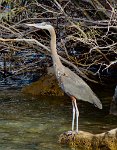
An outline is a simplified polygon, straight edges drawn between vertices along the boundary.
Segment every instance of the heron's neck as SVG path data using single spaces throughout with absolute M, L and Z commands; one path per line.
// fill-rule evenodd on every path
M 57 53 L 56 44 L 56 35 L 53 27 L 50 32 L 51 36 L 51 43 L 50 44 L 52 56 L 53 62 L 53 64 L 62 65 L 62 64 L 59 57 Z

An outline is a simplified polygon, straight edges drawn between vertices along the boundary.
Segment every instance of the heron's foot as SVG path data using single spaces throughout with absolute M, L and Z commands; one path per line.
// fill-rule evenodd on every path
M 79 131 L 77 130 L 75 132 L 77 135 Z
M 67 133 L 68 135 L 72 135 L 73 133 L 73 131 L 68 131 Z
M 78 131 L 74 131 L 76 130 L 72 131 L 68 131 L 64 133 L 68 135 L 68 136 L 78 134 Z

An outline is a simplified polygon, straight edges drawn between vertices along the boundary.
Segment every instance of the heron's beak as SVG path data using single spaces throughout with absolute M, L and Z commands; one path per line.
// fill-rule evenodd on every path
M 25 24 L 25 25 L 34 27 L 44 29 L 47 24 L 46 22 L 41 22 L 43 23 L 38 23 L 34 24 L 36 23 L 32 24 Z
M 24 24 L 27 26 L 31 26 L 35 27 L 35 24 Z

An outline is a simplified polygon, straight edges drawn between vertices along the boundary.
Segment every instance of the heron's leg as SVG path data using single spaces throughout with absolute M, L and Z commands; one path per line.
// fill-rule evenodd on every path
M 78 134 L 78 124 L 79 112 L 76 101 L 75 97 L 74 99 L 74 103 L 76 112 L 76 131 Z
M 74 97 L 72 97 L 72 100 L 74 104 L 76 113 L 76 132 L 78 132 L 78 123 L 79 113 L 76 101 L 76 98 Z
M 75 115 L 75 109 L 74 100 L 72 99 L 73 112 L 72 121 L 72 131 L 74 131 L 74 127 Z

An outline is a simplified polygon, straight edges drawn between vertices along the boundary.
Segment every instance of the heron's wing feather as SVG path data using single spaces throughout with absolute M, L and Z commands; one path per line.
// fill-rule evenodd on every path
M 88 102 L 92 103 L 99 108 L 102 109 L 102 105 L 100 101 L 95 94 L 87 84 L 77 75 L 68 68 L 67 69 L 64 65 L 64 69 L 65 73 L 62 75 L 61 76 L 61 86 L 65 92 L 66 93 L 69 95 L 71 95 L 75 97 L 80 100 L 88 101 Z

